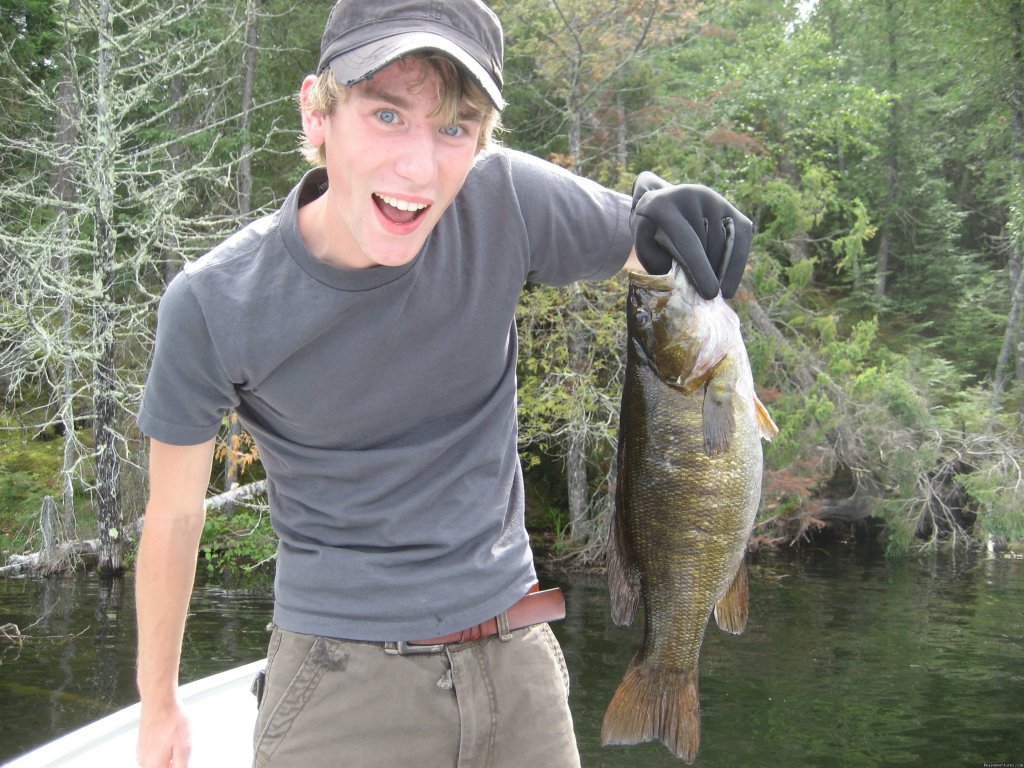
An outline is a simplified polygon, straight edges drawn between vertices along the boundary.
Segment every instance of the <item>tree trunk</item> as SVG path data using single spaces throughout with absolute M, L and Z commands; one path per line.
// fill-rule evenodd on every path
M 567 105 L 569 126 L 567 134 L 568 146 L 568 152 L 571 164 L 570 169 L 575 173 L 580 174 L 582 162 L 582 116 L 580 111 L 570 103 Z
M 1010 348 L 1009 356 L 1013 358 L 1015 379 L 1019 382 L 1024 382 L 1024 318 L 1018 317 L 1017 327 L 1010 327 L 1013 336 L 1008 341 Z M 1022 273 L 1024 273 L 1024 246 L 1019 242 L 1011 255 L 1010 272 L 1010 286 L 1019 286 Z M 1022 189 L 1021 196 L 1024 205 L 1024 189 Z
M 582 528 L 587 519 L 588 501 L 587 454 L 587 417 L 585 409 L 574 405 L 570 410 L 569 437 L 566 456 L 567 490 L 570 524 L 570 539 L 577 542 L 582 538 Z M 580 330 L 569 334 L 568 349 L 568 364 L 573 388 L 577 390 L 589 363 L 584 333 Z M 582 290 L 576 282 L 570 286 L 570 324 L 578 324 L 583 310 Z
M 123 571 L 124 538 L 118 487 L 120 469 L 116 428 L 117 408 L 117 381 L 115 359 L 114 324 L 115 235 L 113 229 L 113 206 L 115 181 L 114 158 L 114 129 L 110 115 L 111 103 L 113 19 L 110 0 L 100 0 L 98 8 L 97 87 L 96 112 L 96 141 L 95 282 L 101 291 L 94 308 L 93 330 L 97 343 L 93 374 L 94 381 L 95 503 L 100 544 L 100 573 L 113 574 Z
M 246 10 L 245 48 L 244 53 L 244 74 L 241 109 L 241 123 L 240 128 L 243 138 L 240 154 L 238 178 L 238 205 L 240 217 L 244 220 L 251 211 L 252 169 L 251 164 L 252 144 L 250 138 L 257 56 L 259 0 L 248 0 Z
M 1011 44 L 1013 55 L 1010 95 L 1012 143 L 1011 162 L 1013 166 L 1010 215 L 1007 227 L 1010 243 L 1009 273 L 1011 277 L 1010 311 L 994 376 L 991 403 L 991 419 L 995 418 L 1000 407 L 1009 369 L 1013 363 L 1011 356 L 1016 354 L 1016 368 L 1021 367 L 1020 350 L 1021 340 L 1024 336 L 1024 209 L 1024 110 L 1024 83 L 1020 80 L 1024 72 L 1024 1 L 1014 0 L 1009 4 Z
M 885 209 L 879 233 L 879 247 L 876 272 L 876 296 L 885 297 L 888 290 L 888 279 L 891 263 L 890 249 L 892 229 L 894 225 L 896 204 L 896 190 L 899 171 L 898 165 L 899 105 L 895 99 L 890 107 L 889 135 L 887 144 L 885 173 L 886 187 Z M 899 72 L 899 59 L 897 51 L 897 37 L 895 13 L 893 0 L 887 0 L 886 5 L 886 16 L 888 27 L 889 79 L 894 93 L 900 93 L 896 82 Z
M 74 409 L 75 375 L 72 328 L 73 322 L 72 292 L 70 288 L 72 269 L 70 247 L 72 236 L 69 225 L 69 208 L 76 194 L 71 157 L 78 138 L 78 112 L 73 74 L 74 56 L 72 41 L 69 36 L 65 41 L 65 56 L 58 85 L 55 139 L 58 161 L 54 171 L 52 184 L 58 205 L 57 217 L 61 240 L 55 247 L 54 272 L 60 276 L 64 291 L 61 301 L 61 342 L 64 360 L 60 377 L 61 403 L 58 415 L 64 427 L 63 438 L 63 456 L 61 473 L 62 521 L 65 537 L 75 539 L 77 530 L 74 496 L 74 477 L 78 456 Z M 72 20 L 78 16 L 79 0 L 70 0 L 67 11 L 67 19 Z
M 628 129 L 623 95 L 621 89 L 615 93 L 616 105 L 616 160 L 618 177 L 625 180 L 628 170 Z
M 1024 0 L 1012 0 L 1011 5 L 1011 16 L 1013 59 L 1013 67 L 1011 102 L 1013 113 L 1013 145 L 1012 156 L 1016 173 L 1016 181 L 1018 192 L 1018 203 L 1016 209 L 1019 218 L 1024 219 L 1024 135 Z M 1018 285 L 1017 299 L 1020 300 L 1019 291 L 1021 272 L 1024 272 L 1024 220 L 1019 220 L 1016 230 L 1016 236 L 1011 262 L 1011 285 Z M 1024 382 L 1024 320 L 1023 311 L 1018 314 L 1018 321 L 1013 331 L 1015 337 L 1012 344 L 1017 382 Z
M 889 267 L 889 248 L 891 221 L 891 217 L 886 213 L 884 220 L 879 229 L 879 243 L 876 270 L 876 282 L 875 291 L 876 295 L 881 297 L 886 295 L 887 287 L 887 278 Z M 890 184 L 889 191 L 890 198 L 892 189 Z
M 995 418 L 1001 405 L 1002 395 L 1006 385 L 1007 375 L 1011 355 L 1014 351 L 1015 341 L 1021 334 L 1022 320 L 1024 313 L 1024 269 L 1019 269 L 1016 284 L 1012 288 L 1010 313 L 1008 319 L 994 377 L 991 404 L 991 418 Z M 1015 258 L 1019 261 L 1021 256 L 1019 247 L 1015 247 Z
M 566 466 L 570 540 L 579 541 L 582 536 L 582 526 L 587 517 L 588 495 L 586 442 L 586 413 L 573 407 L 570 412 L 569 435 L 565 460 Z M 578 57 L 573 62 L 569 88 L 565 104 L 568 121 L 567 146 L 571 164 L 569 169 L 576 174 L 581 174 L 582 148 L 582 111 L 575 101 L 579 72 Z M 582 334 L 570 332 L 568 346 L 568 363 L 574 388 L 578 386 L 579 379 L 588 363 L 585 345 L 582 340 Z M 571 295 L 569 310 L 570 324 L 578 323 L 582 301 L 580 285 L 574 283 L 569 288 Z
M 252 144 L 249 138 L 251 127 L 257 51 L 259 0 L 248 0 L 246 8 L 246 19 L 244 61 L 244 74 L 241 109 L 241 123 L 240 128 L 243 139 L 241 148 L 238 175 L 238 211 L 240 220 L 245 221 L 251 212 L 252 168 L 251 162 Z M 224 458 L 224 491 L 230 491 L 238 483 L 239 471 L 237 451 L 241 438 L 241 426 L 236 414 L 232 414 L 229 423 L 229 432 L 227 438 L 229 449 Z M 225 514 L 229 516 L 234 513 L 234 503 L 229 503 L 225 508 Z
M 585 425 L 577 424 L 572 426 L 567 458 L 567 487 L 569 511 L 570 539 L 573 543 L 583 540 L 583 529 L 588 517 L 588 488 Z
M 180 242 L 177 232 L 172 229 L 164 231 L 160 245 L 162 251 L 164 282 L 169 285 L 180 269 L 182 262 Z M 180 106 L 184 91 L 184 79 L 181 74 L 177 74 L 171 78 L 169 86 L 170 102 L 174 105 L 169 114 L 168 124 L 171 134 L 176 136 L 181 134 L 181 111 Z M 177 173 L 181 167 L 185 155 L 181 142 L 175 141 L 170 146 L 172 172 Z
M 744 298 L 736 299 L 743 302 L 746 315 L 750 322 L 751 327 L 769 339 L 772 347 L 776 352 L 775 359 L 793 381 L 799 391 L 808 391 L 814 386 L 817 376 L 812 363 L 804 359 L 800 352 L 794 347 L 774 323 L 768 314 L 752 294 L 744 294 Z

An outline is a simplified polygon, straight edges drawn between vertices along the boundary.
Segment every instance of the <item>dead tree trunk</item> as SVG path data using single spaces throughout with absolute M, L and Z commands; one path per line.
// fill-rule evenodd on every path
M 252 120 L 258 34 L 259 0 L 248 0 L 246 8 L 246 21 L 244 51 L 244 74 L 241 109 L 241 133 L 244 138 L 240 151 L 238 178 L 238 211 L 241 221 L 247 219 L 251 211 L 252 203 L 252 167 L 251 162 L 252 144 L 249 138 Z M 239 476 L 239 465 L 237 450 L 241 440 L 241 425 L 235 413 L 229 421 L 229 430 L 227 438 L 229 450 L 225 453 L 224 466 L 224 490 L 229 491 L 237 484 Z M 225 507 L 225 514 L 229 516 L 235 511 L 232 503 Z
M 76 105 L 73 72 L 75 53 L 68 31 L 57 95 L 57 107 L 54 136 L 58 158 L 51 182 L 58 207 L 57 215 L 60 237 L 53 259 L 54 272 L 61 277 L 61 284 L 65 287 L 61 302 L 62 329 L 61 340 L 64 350 L 64 359 L 60 376 L 61 386 L 59 417 L 63 426 L 63 458 L 61 474 L 62 498 L 62 522 L 65 536 L 71 539 L 75 538 L 77 529 L 74 495 L 74 477 L 78 456 L 74 407 L 75 373 L 72 350 L 72 329 L 74 321 L 71 290 L 72 256 L 70 252 L 72 233 L 69 225 L 70 207 L 76 195 L 72 156 L 78 137 L 78 110 Z M 77 18 L 79 4 L 78 0 L 70 0 L 68 11 L 68 18 Z
M 569 531 L 571 540 L 578 540 L 583 526 L 587 518 L 589 487 L 587 473 L 587 416 L 584 408 L 574 407 L 570 410 L 569 438 L 566 453 L 567 490 L 570 524 Z M 568 347 L 568 362 L 573 387 L 579 388 L 589 362 L 583 332 L 574 332 L 569 334 Z M 571 288 L 570 313 L 572 323 L 578 323 L 582 308 L 582 290 L 578 284 L 573 284 Z
M 101 288 L 95 304 L 93 323 L 95 345 L 94 382 L 95 502 L 101 548 L 99 569 L 104 574 L 114 574 L 123 571 L 124 536 L 118 488 L 120 466 L 116 425 L 117 414 L 114 318 L 115 240 L 113 221 L 115 139 L 110 105 L 113 52 L 113 15 L 109 0 L 101 0 L 98 7 L 97 90 L 96 109 L 96 139 L 95 282 Z

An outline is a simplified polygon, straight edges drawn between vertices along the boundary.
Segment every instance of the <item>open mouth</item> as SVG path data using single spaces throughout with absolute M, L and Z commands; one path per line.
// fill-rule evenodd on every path
M 375 203 L 382 214 L 387 220 L 400 225 L 407 225 L 419 218 L 430 206 L 425 203 L 417 203 L 379 194 L 374 192 L 373 197 Z

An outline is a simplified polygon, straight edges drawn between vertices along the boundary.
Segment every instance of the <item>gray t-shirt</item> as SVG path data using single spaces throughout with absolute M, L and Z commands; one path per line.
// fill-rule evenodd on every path
M 138 422 L 145 435 L 171 444 L 192 445 L 215 437 L 226 411 L 233 407 L 257 444 L 268 478 L 271 519 L 279 537 L 274 622 L 291 631 L 361 640 L 415 640 L 457 631 L 497 614 L 519 598 L 536 578 L 524 518 L 523 480 L 517 451 L 515 307 L 526 281 L 557 285 L 613 275 L 630 250 L 629 199 L 527 155 L 502 149 L 481 154 L 461 191 L 414 260 L 406 266 L 345 270 L 321 262 L 306 249 L 297 227 L 297 209 L 327 188 L 323 170 L 310 171 L 277 212 L 258 220 L 182 271 L 169 286 L 159 308 L 156 348 Z

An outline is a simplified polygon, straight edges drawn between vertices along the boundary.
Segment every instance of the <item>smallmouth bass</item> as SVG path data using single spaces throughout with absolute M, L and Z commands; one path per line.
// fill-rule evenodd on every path
M 632 624 L 640 600 L 644 607 L 644 640 L 607 708 L 602 725 L 602 745 L 633 744 L 660 739 L 675 756 L 692 763 L 699 748 L 698 658 L 708 619 L 713 610 L 720 629 L 737 634 L 745 630 L 748 608 L 745 550 L 760 500 L 763 460 L 761 439 L 771 440 L 779 430 L 756 395 L 738 318 L 721 296 L 709 301 L 701 298 L 678 266 L 664 276 L 631 274 L 627 303 L 627 368 L 620 419 L 616 508 L 610 533 L 607 566 L 613 619 L 618 626 Z

